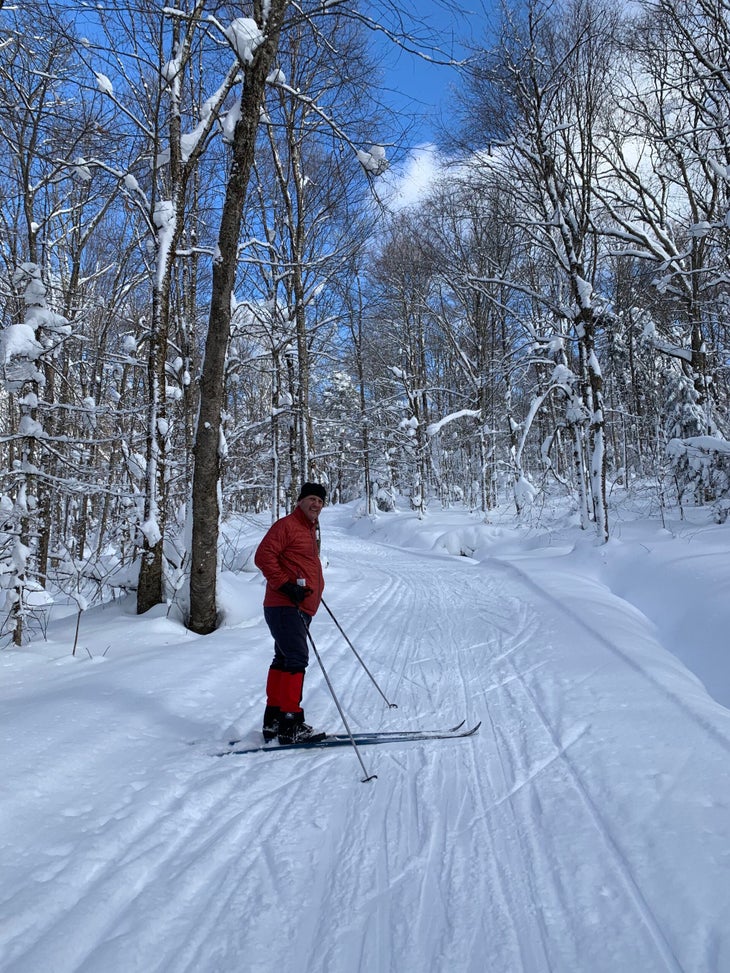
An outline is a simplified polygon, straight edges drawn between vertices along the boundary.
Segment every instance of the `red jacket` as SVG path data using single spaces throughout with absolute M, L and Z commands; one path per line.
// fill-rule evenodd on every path
M 313 590 L 299 607 L 312 617 L 318 609 L 324 588 L 324 581 L 317 543 L 316 528 L 297 506 L 292 513 L 276 521 L 267 532 L 257 548 L 254 559 L 256 565 L 262 572 L 267 582 L 264 600 L 264 607 L 291 607 L 293 603 L 287 596 L 277 590 L 282 584 L 304 578 L 307 586 Z

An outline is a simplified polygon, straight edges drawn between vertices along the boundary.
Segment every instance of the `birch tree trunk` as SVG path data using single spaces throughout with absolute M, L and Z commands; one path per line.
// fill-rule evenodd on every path
M 203 14 L 204 0 L 198 0 L 183 35 L 180 20 L 173 20 L 171 56 L 177 59 L 179 68 L 169 85 L 170 96 L 168 199 L 152 199 L 153 207 L 148 217 L 150 225 L 155 229 L 156 261 L 147 365 L 149 403 L 147 419 L 143 547 L 137 591 L 137 613 L 143 613 L 164 599 L 163 548 L 167 524 L 167 465 L 168 421 L 165 389 L 168 345 L 172 316 L 173 277 L 177 264 L 177 250 L 185 230 L 185 217 L 188 195 L 187 191 L 217 114 L 234 82 L 237 70 L 231 69 L 208 106 L 208 115 L 196 145 L 185 156 L 182 150 L 181 112 L 183 71 L 190 69 L 195 28 Z

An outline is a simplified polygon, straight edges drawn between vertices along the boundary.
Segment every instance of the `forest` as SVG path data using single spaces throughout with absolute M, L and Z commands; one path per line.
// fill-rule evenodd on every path
M 43 631 L 47 609 L 60 592 L 79 608 L 131 592 L 139 612 L 175 600 L 191 630 L 204 634 L 216 628 L 216 575 L 226 556 L 220 528 L 225 519 L 270 509 L 273 519 L 290 510 L 302 479 L 324 482 L 333 504 L 361 501 L 364 515 L 377 516 L 406 501 L 424 519 L 430 508 L 459 505 L 484 515 L 507 506 L 517 522 L 536 517 L 547 497 L 558 497 L 600 544 L 610 539 L 611 492 L 651 484 L 658 508 L 708 504 L 722 523 L 730 506 L 728 327 L 730 319 L 730 7 L 722 0 L 643 0 L 627 6 L 600 0 L 517 0 L 484 9 L 480 40 L 458 66 L 460 81 L 441 137 L 439 174 L 416 204 L 397 206 L 386 187 L 410 153 L 408 118 L 389 109 L 379 57 L 383 43 L 450 57 L 418 17 L 418 4 L 384 0 L 171 0 L 166 2 L 22 0 L 0 6 L 0 390 L 0 636 L 4 645 L 22 645 Z

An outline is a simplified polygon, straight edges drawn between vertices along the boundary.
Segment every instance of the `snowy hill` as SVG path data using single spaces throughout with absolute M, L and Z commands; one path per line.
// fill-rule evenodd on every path
M 211 637 L 194 636 L 162 608 L 139 619 L 129 601 L 89 610 L 82 618 L 78 651 L 71 657 L 76 617 L 54 619 L 46 642 L 0 653 L 3 773 L 0 807 L 0 972 L 7 973 L 586 973 L 730 972 L 730 603 L 730 526 L 711 526 L 702 512 L 667 529 L 634 520 L 617 525 L 605 548 L 569 526 L 559 531 L 509 530 L 457 511 L 434 512 L 422 523 L 407 513 L 357 519 L 352 508 L 327 508 L 322 516 L 327 602 L 397 710 L 388 709 L 324 610 L 311 631 L 353 729 L 420 728 L 483 721 L 478 735 L 467 740 L 368 747 L 361 756 L 377 780 L 363 785 L 355 754 L 349 749 L 217 758 L 210 754 L 233 733 L 256 741 L 271 646 L 261 613 L 262 581 L 253 571 L 224 575 L 221 594 L 226 624 Z M 339 717 L 314 659 L 304 689 L 308 721 L 339 732 Z M 266 526 L 264 519 L 247 525 L 242 545 L 255 545 Z

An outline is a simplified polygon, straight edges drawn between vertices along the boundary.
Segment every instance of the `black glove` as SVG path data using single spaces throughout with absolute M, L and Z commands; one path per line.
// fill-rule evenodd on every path
M 280 586 L 278 590 L 289 598 L 297 606 L 302 603 L 309 594 L 311 594 L 313 589 L 305 586 L 298 585 L 292 582 L 287 582 Z

